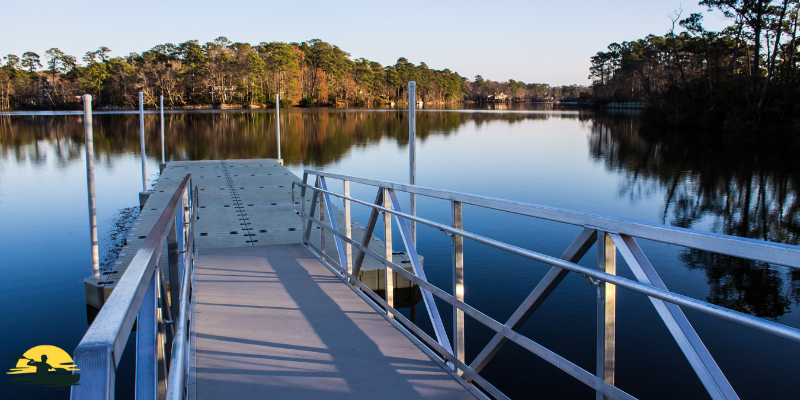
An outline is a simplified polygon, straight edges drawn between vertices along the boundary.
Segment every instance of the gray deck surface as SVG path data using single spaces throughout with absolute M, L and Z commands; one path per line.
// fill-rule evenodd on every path
M 275 159 L 170 162 L 151 192 L 111 272 L 100 281 L 107 297 L 154 225 L 183 178 L 189 173 L 199 192 L 199 219 L 194 221 L 195 243 L 199 251 L 196 292 L 197 300 L 193 305 L 193 347 L 190 377 L 190 398 L 231 400 L 235 399 L 352 398 L 408 399 L 425 398 L 448 399 L 475 398 L 469 391 L 332 273 L 301 245 L 301 218 L 292 211 L 291 186 L 298 178 Z M 384 289 L 384 266 L 367 256 L 358 277 L 372 290 Z M 385 253 L 384 242 L 374 236 L 368 247 L 379 254 Z M 352 220 L 353 237 L 360 241 L 366 229 Z M 326 235 L 325 247 L 328 254 L 336 254 L 333 235 Z M 317 246 L 321 245 L 320 229 L 313 229 L 309 240 Z M 410 282 L 395 273 L 396 288 L 410 287 Z M 340 229 L 345 224 L 343 211 L 335 208 L 334 213 Z M 87 290 L 87 303 L 100 305 L 104 299 L 90 296 Z M 392 260 L 399 265 L 408 257 L 397 253 Z M 168 265 L 166 245 L 161 257 L 162 265 Z
M 300 244 L 229 248 L 200 249 L 197 273 L 196 374 L 191 391 L 200 399 L 333 399 L 337 398 L 382 399 L 473 399 L 472 394 L 324 266 Z
M 216 248 L 241 247 L 301 243 L 301 218 L 292 211 L 291 183 L 300 179 L 274 159 L 253 159 L 248 160 L 236 160 L 182 161 L 170 162 L 155 185 L 127 238 L 127 242 L 113 266 L 113 272 L 102 276 L 103 284 L 107 289 L 106 298 L 128 266 L 180 183 L 187 174 L 192 174 L 192 184 L 199 188 L 200 219 L 195 221 L 195 242 L 198 248 Z M 360 280 L 374 290 L 382 290 L 384 265 L 367 256 L 359 274 Z M 384 244 L 375 236 L 368 247 L 379 254 L 384 254 Z M 353 238 L 362 239 L 365 229 L 353 220 L 352 225 Z M 336 252 L 333 237 L 329 234 L 326 241 L 326 250 L 330 255 Z M 410 282 L 395 273 L 396 288 L 409 287 Z M 340 228 L 344 226 L 344 213 L 337 207 L 335 215 Z M 316 245 L 320 245 L 319 229 L 313 229 L 310 241 Z M 399 265 L 408 260 L 406 255 L 395 255 L 392 260 Z M 103 299 L 91 299 L 87 297 L 87 302 L 98 308 L 102 306 Z M 162 251 L 162 265 L 167 265 L 167 248 Z M 310 194 L 305 201 L 310 208 Z M 296 201 L 300 200 L 298 189 Z

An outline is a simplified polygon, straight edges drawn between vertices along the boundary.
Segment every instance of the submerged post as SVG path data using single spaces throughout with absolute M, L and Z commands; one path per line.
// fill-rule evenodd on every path
M 276 122 L 277 132 L 276 137 L 277 135 L 277 146 L 278 162 L 283 166 L 283 160 L 281 156 L 281 143 L 280 120 L 280 101 L 279 94 L 275 94 L 276 106 Z
M 158 166 L 161 174 L 166 167 L 165 156 L 165 146 L 164 111 L 164 107 L 163 103 L 164 97 L 162 94 L 160 97 L 160 123 L 161 145 L 161 162 Z
M 83 95 L 84 109 L 85 142 L 86 164 L 87 178 L 88 200 L 92 262 L 92 279 L 100 279 L 99 262 L 99 257 L 97 233 L 97 224 L 95 194 L 95 184 L 93 158 L 93 138 L 92 115 L 92 107 L 91 109 L 92 95 Z
M 409 105 L 409 156 L 410 178 L 410 185 L 416 185 L 416 150 L 415 146 L 416 124 L 415 106 L 416 102 L 415 89 L 416 83 L 413 81 L 408 82 L 409 93 L 408 97 Z M 410 195 L 410 211 L 411 215 L 416 215 L 416 195 L 412 193 Z M 410 229 L 412 241 L 416 247 L 416 221 L 410 221 Z
M 143 190 L 139 194 L 140 206 L 140 210 L 144 205 L 150 195 L 147 193 L 146 176 L 145 143 L 145 130 L 144 123 L 143 100 L 143 92 L 139 92 L 139 103 L 140 125 L 140 145 L 141 149 L 142 171 L 142 178 Z

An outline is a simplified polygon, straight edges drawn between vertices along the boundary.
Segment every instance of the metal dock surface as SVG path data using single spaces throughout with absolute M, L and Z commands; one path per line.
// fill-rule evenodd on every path
M 126 268 L 166 206 L 169 198 L 186 175 L 192 174 L 192 184 L 198 186 L 199 218 L 194 223 L 198 258 L 196 296 L 193 300 L 192 345 L 189 381 L 190 398 L 202 399 L 313 398 L 459 399 L 476 397 L 438 361 L 434 360 L 314 257 L 301 243 L 301 218 L 292 211 L 291 186 L 298 178 L 275 159 L 171 162 L 161 174 L 128 238 L 128 242 L 113 269 L 118 272 L 104 277 L 106 297 Z M 383 290 L 383 265 L 368 259 L 358 277 L 373 290 Z M 384 243 L 376 237 L 368 246 L 376 252 L 383 252 Z M 353 237 L 363 237 L 364 228 L 353 221 Z M 411 284 L 395 273 L 398 289 Z M 320 230 L 315 229 L 310 240 L 320 246 Z M 325 246 L 332 255 L 335 251 L 334 241 L 329 237 Z M 340 224 L 344 224 L 344 215 L 338 208 L 334 213 Z M 165 248 L 161 255 L 162 265 L 168 265 L 168 254 Z M 392 258 L 399 264 L 408 258 L 399 253 Z
M 334 398 L 383 399 L 456 399 L 475 398 L 472 394 L 323 265 L 300 244 L 200 250 L 197 276 L 196 379 L 189 384 L 198 399 L 330 399 Z

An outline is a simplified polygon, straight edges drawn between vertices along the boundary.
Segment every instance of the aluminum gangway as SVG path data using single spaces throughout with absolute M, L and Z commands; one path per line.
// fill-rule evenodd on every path
M 345 393 L 355 387 L 356 375 L 333 384 L 314 392 L 321 376 L 333 382 L 336 373 L 358 374 L 358 368 L 347 370 L 348 356 L 342 344 L 356 332 L 368 332 L 358 319 L 369 319 L 378 333 L 362 335 L 380 365 L 400 363 L 395 356 L 386 356 L 381 346 L 405 346 L 401 353 L 414 351 L 415 378 L 402 377 L 402 368 L 373 375 L 372 387 L 378 379 L 385 388 L 402 387 L 424 397 L 448 392 L 454 397 L 508 398 L 480 373 L 509 340 L 546 361 L 596 391 L 598 398 L 630 399 L 635 398 L 613 383 L 616 290 L 627 290 L 647 296 L 709 394 L 713 399 L 736 399 L 737 394 L 684 314 L 686 309 L 795 342 L 800 342 L 800 330 L 669 291 L 637 241 L 642 239 L 800 269 L 799 247 L 572 211 L 476 195 L 311 170 L 305 171 L 301 181 L 293 178 L 285 201 L 297 215 L 299 229 L 292 233 L 295 243 L 264 246 L 239 247 L 198 248 L 194 224 L 198 214 L 197 186 L 193 190 L 187 174 L 179 184 L 126 271 L 75 352 L 75 360 L 82 372 L 81 385 L 73 388 L 72 398 L 113 398 L 116 368 L 135 320 L 137 348 L 136 398 L 195 398 L 202 395 L 201 378 L 242 385 L 258 396 L 268 397 L 282 379 L 286 392 L 309 398 Z M 597 365 L 591 373 L 517 331 L 569 273 L 585 276 L 597 290 Z M 498 321 L 464 302 L 464 238 L 551 266 L 548 272 L 507 321 Z M 581 232 L 560 256 L 547 255 L 464 230 L 462 224 L 464 204 L 577 226 Z M 451 238 L 453 289 L 451 293 L 428 282 L 412 235 L 417 223 L 445 231 Z M 418 286 L 434 331 L 431 336 L 395 308 L 394 288 L 399 277 Z M 446 223 L 419 217 L 402 209 L 398 192 L 450 202 L 452 210 Z M 464 321 L 467 316 L 495 332 L 494 337 L 473 360 L 464 359 Z M 383 297 L 359 278 L 361 269 L 371 262 L 383 267 Z M 354 203 L 371 209 L 367 225 L 355 230 L 349 210 Z M 414 382 L 424 370 L 434 375 L 442 390 L 423 393 Z M 351 183 L 373 188 L 377 193 L 374 201 L 355 198 L 350 193 Z M 450 336 L 444 326 L 435 297 L 453 309 L 453 325 Z M 392 244 L 392 219 L 399 229 L 407 263 L 401 263 Z M 587 268 L 576 263 L 597 243 L 598 268 Z M 280 343 L 280 352 L 264 352 L 286 333 L 283 329 L 300 334 L 295 343 Z M 617 276 L 616 254 L 621 254 L 636 280 Z M 176 250 L 168 265 L 162 268 L 159 255 L 164 244 Z M 217 372 L 201 376 L 200 358 L 212 363 Z M 375 228 L 383 218 L 383 245 L 376 245 Z M 331 190 L 329 180 L 341 181 L 342 191 Z M 258 367 L 242 367 L 240 357 L 245 357 Z M 263 340 L 246 336 L 253 332 L 263 332 Z M 311 357 L 316 370 L 303 363 L 304 357 Z M 254 213 L 238 219 L 243 226 Z M 291 386 L 304 387 L 305 391 L 291 392 Z M 343 320 L 323 322 L 336 314 Z M 323 329 L 340 323 L 345 329 Z M 178 284 L 165 285 L 165 275 Z M 375 390 L 361 395 L 377 397 Z M 336 337 L 343 330 L 352 334 Z M 306 382 L 296 377 L 306 373 Z M 310 332 L 318 337 L 301 337 Z

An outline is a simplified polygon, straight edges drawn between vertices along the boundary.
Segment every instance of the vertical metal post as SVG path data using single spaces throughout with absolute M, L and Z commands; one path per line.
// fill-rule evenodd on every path
M 189 247 L 190 240 L 189 236 L 190 232 L 191 216 L 189 210 L 189 190 L 190 186 L 184 189 L 182 200 L 183 207 L 182 211 L 183 219 L 183 223 L 181 227 L 181 231 L 183 239 L 183 248 L 184 252 L 182 260 L 183 264 L 181 266 L 181 277 L 184 277 L 184 268 L 190 268 L 191 258 L 193 249 Z M 181 285 L 190 284 L 189 282 L 183 282 L 182 280 Z
M 325 233 L 325 229 L 323 225 L 325 220 L 324 203 L 325 200 L 323 195 L 319 192 L 319 219 L 321 223 L 319 227 L 320 231 L 320 248 L 322 253 L 326 253 Z M 321 187 L 319 178 L 317 178 L 317 182 L 316 187 Z
M 410 184 L 412 185 L 416 185 L 416 147 L 415 143 L 416 129 L 416 117 L 415 108 L 416 102 L 415 89 L 416 83 L 413 81 L 408 82 L 409 94 L 409 154 Z M 410 211 L 411 215 L 416 215 L 416 195 L 412 193 L 410 195 Z M 410 230 L 413 243 L 416 247 L 416 221 L 410 221 Z
M 136 347 L 136 365 L 135 396 L 136 400 L 157 400 L 158 371 L 157 364 L 157 326 L 156 321 L 157 315 L 156 278 L 154 274 L 149 277 L 149 283 L 137 316 Z
M 170 227 L 167 239 L 168 253 L 168 266 L 170 302 L 171 316 L 177 316 L 179 311 L 180 279 L 180 267 L 179 269 L 180 257 L 178 239 L 179 222 L 177 217 L 172 217 L 173 225 Z
M 608 283 L 602 283 L 598 285 L 597 312 L 597 369 L 596 376 L 614 386 L 615 370 L 615 349 L 616 301 L 616 286 Z M 598 269 L 610 274 L 616 274 L 616 246 L 608 233 L 597 231 L 598 239 L 597 243 L 598 251 Z M 596 400 L 602 400 L 606 398 L 602 393 L 596 392 Z
M 156 343 L 157 382 L 156 395 L 156 399 L 166 399 L 167 381 L 167 356 L 165 351 L 166 341 L 166 329 L 160 329 L 164 326 L 163 322 L 164 316 L 162 313 L 165 309 L 159 306 L 158 297 L 161 297 L 161 303 L 167 300 L 161 296 L 167 293 L 163 286 L 163 277 L 159 261 L 156 267 L 155 276 L 153 279 L 156 283 L 156 294 L 157 298 L 156 305 Z M 174 333 L 169 336 L 171 342 Z
M 91 95 L 83 95 L 84 107 L 85 148 L 87 179 L 90 239 L 92 262 L 92 277 L 96 280 L 100 278 L 98 242 L 97 235 L 96 200 L 95 193 L 95 184 L 93 158 L 93 134 L 92 111 L 91 103 L 92 99 Z
M 460 301 L 464 302 L 464 276 L 463 269 L 464 265 L 463 246 L 463 237 L 453 234 L 452 237 L 452 245 L 453 253 L 452 257 L 453 267 L 453 280 L 454 296 Z M 458 360 L 465 362 L 464 311 L 454 307 L 453 310 L 453 344 L 454 354 Z M 462 206 L 462 202 L 452 201 L 452 226 L 457 229 L 463 229 Z
M 385 258 L 391 262 L 393 254 L 392 243 L 392 227 L 391 220 L 392 214 L 384 212 L 384 230 L 385 252 Z M 390 307 L 394 308 L 393 302 L 394 282 L 393 270 L 387 266 L 385 268 L 385 298 L 387 303 Z M 392 207 L 391 198 L 387 189 L 381 189 L 384 190 L 383 203 L 383 207 L 391 209 Z M 388 316 L 392 317 L 391 312 Z
M 302 239 L 302 243 L 305 244 L 306 242 L 306 228 L 307 224 L 306 213 L 306 188 L 304 185 L 301 189 L 300 199 L 301 207 L 302 232 L 301 235 Z M 308 173 L 304 172 L 302 182 L 307 185 L 308 182 Z
M 185 225 L 185 222 L 183 210 L 176 209 L 176 222 L 175 226 L 177 239 L 178 259 L 178 266 L 177 270 L 179 279 L 177 283 L 170 282 L 170 285 L 176 285 L 179 287 L 186 283 L 181 280 L 184 274 L 185 261 L 187 254 L 187 243 L 184 229 Z M 177 297 L 172 302 L 178 302 Z M 177 313 L 173 315 L 178 315 Z
M 164 170 L 166 166 L 165 157 L 165 130 L 164 125 L 165 127 L 164 114 L 164 107 L 163 103 L 164 97 L 162 94 L 160 97 L 160 126 L 161 148 L 161 164 L 159 165 L 160 173 Z
M 283 162 L 281 154 L 281 142 L 280 119 L 280 101 L 279 94 L 275 94 L 276 106 L 276 119 L 277 135 L 276 133 L 277 139 L 277 146 L 278 162 L 283 166 Z
M 146 171 L 145 148 L 145 128 L 144 124 L 143 101 L 143 92 L 139 92 L 139 103 L 140 125 L 140 144 L 141 148 L 142 168 L 142 178 L 143 188 L 142 192 L 147 192 L 146 179 Z
M 350 210 L 350 201 L 344 198 L 344 214 L 345 234 L 347 239 L 352 239 L 351 213 Z M 352 245 L 348 242 L 346 245 L 346 264 L 345 268 L 348 273 L 352 273 Z M 343 192 L 344 196 L 349 197 L 350 195 L 350 182 L 344 179 L 343 184 Z

